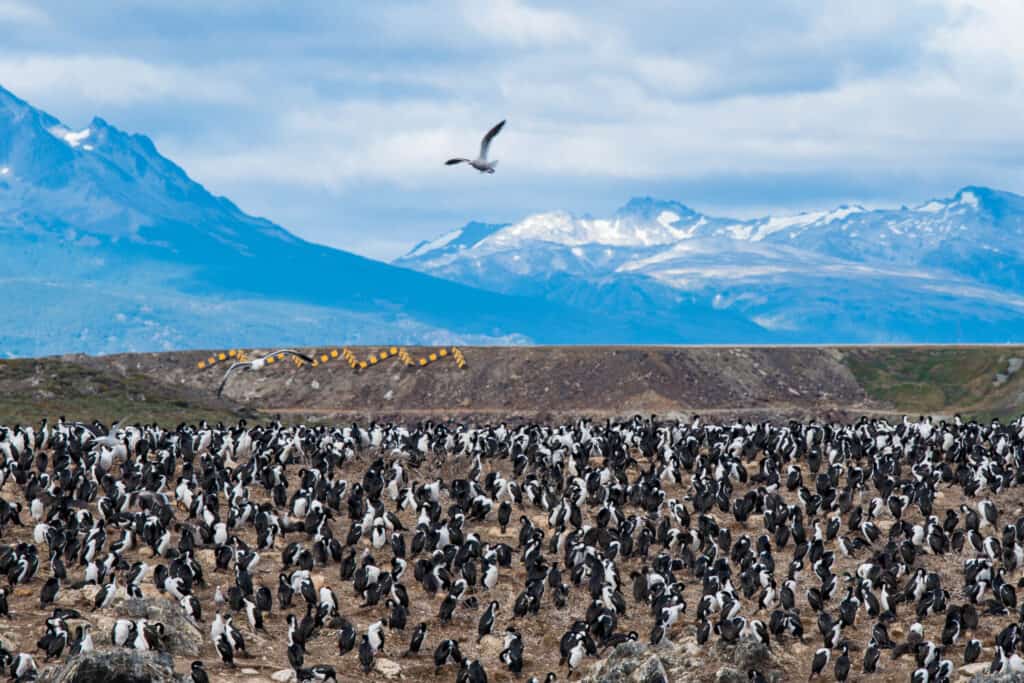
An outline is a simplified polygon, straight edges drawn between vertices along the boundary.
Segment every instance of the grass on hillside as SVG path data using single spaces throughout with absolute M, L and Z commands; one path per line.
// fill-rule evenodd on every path
M 131 423 L 145 423 L 158 422 L 164 425 L 202 420 L 232 422 L 239 418 L 226 404 L 218 405 L 189 397 L 186 391 L 159 384 L 140 373 L 122 375 L 113 371 L 105 372 L 70 361 L 50 359 L 44 361 L 25 359 L 0 361 L 0 424 L 37 424 L 44 417 L 54 420 L 62 415 L 71 420 L 91 421 L 95 419 L 108 423 L 114 420 L 126 419 Z
M 983 419 L 1017 417 L 1024 409 L 1020 396 L 1024 395 L 1024 372 L 1019 372 L 999 387 L 994 382 L 996 374 L 1006 371 L 1008 360 L 1013 357 L 1024 357 L 1024 349 L 1017 347 L 974 347 L 970 348 L 932 348 L 852 349 L 843 353 L 848 365 L 870 397 L 909 414 L 947 414 L 960 411 L 963 416 Z

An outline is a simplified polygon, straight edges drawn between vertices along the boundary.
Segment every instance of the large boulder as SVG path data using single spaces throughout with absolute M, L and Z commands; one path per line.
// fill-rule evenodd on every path
M 657 653 L 651 648 L 639 642 L 634 641 L 620 644 L 616 647 L 588 680 L 593 683 L 653 683 L 657 681 L 670 680 L 665 672 L 665 668 Z
M 1024 683 L 1024 673 L 989 673 L 987 671 L 977 674 L 970 678 L 970 683 Z
M 713 647 L 714 653 L 719 660 L 730 663 L 733 668 L 738 669 L 746 677 L 746 671 L 756 670 L 767 676 L 769 672 L 773 667 L 773 656 L 768 646 L 752 638 L 748 637 L 739 639 L 735 644 L 730 644 L 720 640 L 716 641 Z
M 95 651 L 70 657 L 63 663 L 43 670 L 38 680 L 42 683 L 185 683 L 188 677 L 175 673 L 173 660 L 169 654 L 149 651 L 112 650 L 110 651 Z
M 198 658 L 203 644 L 203 632 L 197 623 L 186 617 L 180 605 L 164 598 L 143 598 L 128 598 L 119 606 L 118 611 L 122 616 L 134 619 L 146 618 L 150 623 L 156 622 L 163 623 L 165 630 L 165 641 L 170 654 Z
M 700 647 L 690 632 L 684 632 L 676 642 L 664 641 L 653 647 L 637 641 L 623 643 L 610 653 L 606 659 L 593 667 L 589 676 L 584 679 L 588 683 L 651 683 L 664 680 L 676 683 L 715 681 L 719 683 L 741 683 L 748 680 L 747 671 L 758 670 L 771 682 L 784 680 L 782 668 L 768 647 L 751 638 L 744 638 L 732 645 L 719 641 L 709 647 Z

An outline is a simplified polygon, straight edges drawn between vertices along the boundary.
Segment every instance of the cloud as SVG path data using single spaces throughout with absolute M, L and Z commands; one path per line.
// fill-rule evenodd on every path
M 41 9 L 32 5 L 14 0 L 0 0 L 0 25 L 7 24 L 35 27 L 45 26 L 50 23 L 48 15 Z
M 528 47 L 538 45 L 560 45 L 582 41 L 587 37 L 587 33 L 579 19 L 570 14 L 558 11 L 532 7 L 517 0 L 490 0 L 486 3 L 473 0 L 462 0 L 461 11 L 465 22 L 485 39 L 500 43 L 510 43 L 520 47 Z
M 211 70 L 149 63 L 139 59 L 101 55 L 57 55 L 0 56 L 0 81 L 13 91 L 27 98 L 59 92 L 66 96 L 70 94 L 93 103 L 123 105 L 171 99 L 183 101 L 238 102 L 244 99 L 245 91 L 236 80 Z
M 258 12 L 246 3 L 115 2 L 106 17 L 87 6 L 0 1 L 0 82 L 31 101 L 54 106 L 57 117 L 84 110 L 148 135 L 196 178 L 313 239 L 343 235 L 349 249 L 382 224 L 391 232 L 378 246 L 428 236 L 439 228 L 472 219 L 513 220 L 535 209 L 600 210 L 633 194 L 677 193 L 676 198 L 737 215 L 822 199 L 912 201 L 974 181 L 1020 190 L 1024 129 L 1024 47 L 1013 31 L 1024 22 L 1024 5 L 1010 0 L 889 0 L 708 3 L 704 0 L 655 0 L 626 4 L 571 0 L 555 5 L 517 0 L 337 3 Z M 484 130 L 502 117 L 510 121 L 492 150 L 502 162 L 498 175 L 486 178 L 440 165 L 448 155 L 473 153 Z M 4 30 L 16 7 L 25 22 L 48 20 L 45 31 Z

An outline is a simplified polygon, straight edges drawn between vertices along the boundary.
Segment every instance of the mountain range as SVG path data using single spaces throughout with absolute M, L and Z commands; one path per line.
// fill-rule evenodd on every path
M 898 211 L 868 211 L 855 207 L 794 217 L 739 221 L 706 216 L 675 202 L 636 198 L 607 220 L 549 212 L 504 225 L 473 223 L 417 247 L 391 265 L 303 240 L 269 220 L 248 215 L 226 198 L 214 196 L 159 151 L 147 136 L 125 133 L 98 117 L 82 128 L 70 127 L 0 87 L 0 298 L 0 356 L 14 356 L 294 344 L 589 343 L 749 343 L 895 341 L 1020 341 L 1024 300 L 1024 198 L 983 188 L 965 188 L 953 198 Z
M 716 310 L 733 312 L 758 325 L 763 335 L 748 340 L 722 335 L 719 342 L 776 341 L 806 343 L 1003 342 L 1024 339 L 1024 197 L 983 187 L 965 187 L 949 198 L 929 201 L 919 206 L 869 210 L 857 205 L 787 216 L 740 220 L 706 215 L 677 202 L 635 197 L 610 217 L 579 216 L 560 211 L 531 215 L 515 223 L 494 225 L 474 223 L 418 245 L 394 263 L 495 292 L 533 296 L 582 305 L 626 307 L 647 323 L 684 322 L 686 305 L 704 301 Z

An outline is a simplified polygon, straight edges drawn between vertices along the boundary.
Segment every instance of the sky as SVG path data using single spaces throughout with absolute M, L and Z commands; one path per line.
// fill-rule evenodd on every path
M 98 116 L 126 131 L 144 133 L 194 178 L 251 213 L 267 217 L 305 238 L 382 259 L 396 258 L 416 243 L 474 220 L 508 223 L 537 212 L 559 209 L 606 216 L 634 195 L 674 199 L 706 212 L 743 218 L 854 203 L 877 206 L 921 203 L 974 183 L 1024 193 L 1024 43 L 1016 36 L 1024 21 L 1024 4 L 1018 0 L 795 0 L 710 3 L 705 0 L 549 3 L 501 0 L 393 2 L 107 1 L 100 3 L 0 0 L 0 84 L 75 128 Z M 484 131 L 503 118 L 509 122 L 490 150 L 502 163 L 492 176 L 442 164 L 450 156 L 473 156 Z

